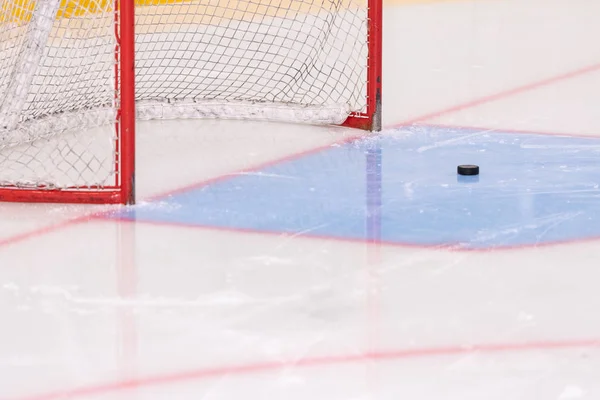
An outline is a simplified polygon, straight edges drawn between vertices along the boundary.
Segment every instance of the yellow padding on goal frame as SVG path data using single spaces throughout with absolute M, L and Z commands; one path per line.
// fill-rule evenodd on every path
M 57 15 L 57 19 L 76 17 L 100 12 L 112 10 L 114 0 L 61 0 L 60 5 Z M 37 0 L 0 0 L 2 3 L 0 19 L 0 23 L 10 22 L 17 23 L 25 23 L 30 21 Z M 194 2 L 191 0 L 135 0 L 136 6 L 156 6 Z M 452 2 L 458 0 L 384 0 L 384 5 L 405 5 L 427 3 L 433 3 Z M 286 7 L 279 7 L 271 1 L 267 0 L 252 1 L 245 7 L 252 6 L 259 7 L 263 6 L 287 9 Z M 202 2 L 202 7 L 214 7 L 219 5 L 223 0 L 210 0 Z M 278 1 L 292 4 L 295 0 L 280 0 Z M 310 3 L 299 9 L 307 9 L 311 8 Z M 348 2 L 348 0 L 339 0 L 342 4 Z M 231 4 L 228 4 L 228 9 L 231 10 Z M 359 0 L 360 4 L 365 0 Z M 235 3 L 241 0 L 234 0 Z
M 75 17 L 98 12 L 112 10 L 113 5 L 113 1 L 107 0 L 61 0 L 59 9 L 57 13 L 57 19 Z M 30 22 L 35 6 L 37 0 L 2 0 L 1 15 L 0 19 L 3 23 L 9 21 L 16 22 Z M 136 6 L 143 6 L 162 5 L 184 3 L 190 0 L 135 0 Z

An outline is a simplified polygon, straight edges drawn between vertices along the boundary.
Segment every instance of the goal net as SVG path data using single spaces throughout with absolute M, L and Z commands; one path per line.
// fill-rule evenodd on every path
M 33 201 L 131 202 L 132 194 L 122 192 L 134 171 L 124 171 L 123 166 L 134 157 L 133 142 L 133 124 L 121 119 L 128 107 L 137 119 L 211 118 L 255 119 L 320 124 L 342 124 L 370 129 L 378 125 L 375 84 L 379 51 L 373 47 L 371 0 L 119 0 L 115 3 L 107 0 L 1 0 L 0 37 L 0 200 Z M 135 59 L 135 104 L 126 105 L 123 94 L 134 82 L 125 78 L 124 66 Z M 124 28 L 128 15 L 135 24 L 135 37 Z M 135 52 L 124 46 L 128 34 L 135 43 Z

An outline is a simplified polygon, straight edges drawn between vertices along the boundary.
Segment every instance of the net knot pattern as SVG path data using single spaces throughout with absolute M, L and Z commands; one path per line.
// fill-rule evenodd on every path
M 253 119 L 307 123 L 340 124 L 351 114 L 366 112 L 367 60 L 367 4 L 357 0 L 192 0 L 135 0 L 136 117 L 141 119 L 210 118 Z M 103 0 L 1 0 L 0 19 L 0 187 L 48 189 L 111 188 L 118 184 L 119 106 L 119 59 L 128 55 L 120 54 L 116 32 L 119 19 L 114 3 Z

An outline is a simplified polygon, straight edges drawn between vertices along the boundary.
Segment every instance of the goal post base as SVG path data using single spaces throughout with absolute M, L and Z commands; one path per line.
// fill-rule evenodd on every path
M 366 114 L 358 114 L 354 115 L 351 115 L 340 125 L 351 128 L 364 130 L 369 131 L 381 131 L 380 124 L 378 126 L 375 122 L 376 118 L 370 117 Z
M 120 189 L 98 191 L 77 189 L 62 190 L 26 189 L 14 189 L 0 188 L 0 202 L 44 203 L 63 203 L 86 204 L 127 204 L 127 198 Z

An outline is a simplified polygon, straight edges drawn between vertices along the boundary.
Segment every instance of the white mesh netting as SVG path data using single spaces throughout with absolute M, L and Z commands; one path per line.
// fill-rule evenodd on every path
M 136 97 L 137 117 L 141 119 L 172 118 L 245 118 L 320 123 L 342 123 L 351 112 L 364 112 L 366 107 L 367 33 L 367 5 L 359 0 L 207 0 L 136 0 Z M 100 187 L 114 186 L 118 175 L 115 167 L 117 135 L 115 128 L 117 102 L 115 94 L 115 33 L 113 4 L 102 0 L 2 0 L 0 38 L 0 186 L 41 188 Z

